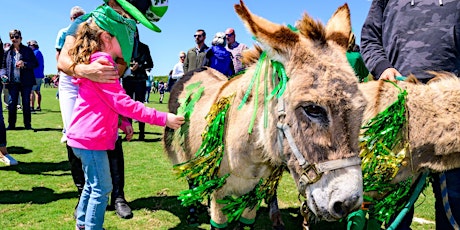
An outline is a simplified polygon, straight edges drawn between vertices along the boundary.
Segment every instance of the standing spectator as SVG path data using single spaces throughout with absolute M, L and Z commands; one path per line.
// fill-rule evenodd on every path
M 163 81 L 160 81 L 158 85 L 158 90 L 160 95 L 159 102 L 159 103 L 163 103 L 164 95 L 166 87 Z
M 195 39 L 196 46 L 188 50 L 187 53 L 185 60 L 183 64 L 183 69 L 184 73 L 194 70 L 203 66 L 206 65 L 206 53 L 209 47 L 205 44 L 206 34 L 206 32 L 202 29 L 198 29 L 195 33 L 194 37 Z
M 236 36 L 235 32 L 233 28 L 227 28 L 225 32 L 227 41 L 227 49 L 232 55 L 232 59 L 235 73 L 237 74 L 241 71 L 245 69 L 245 67 L 242 62 L 242 52 L 249 48 L 244 44 L 240 43 L 236 41 Z
M 55 79 L 59 78 L 61 82 L 58 86 L 58 91 L 56 95 L 56 99 L 60 97 L 59 102 L 61 113 L 62 120 L 63 124 L 63 135 L 60 142 L 65 142 L 67 138 L 66 137 L 65 133 L 69 123 L 73 109 L 78 90 L 78 86 L 75 85 L 71 82 L 72 76 L 69 76 L 60 70 L 57 75 L 51 81 L 54 87 L 55 85 Z M 58 32 L 55 45 L 56 51 L 56 58 L 58 61 L 62 49 L 64 45 L 68 30 L 71 25 L 70 23 L 67 27 L 63 28 Z M 85 14 L 85 12 L 82 8 L 78 6 L 73 6 L 70 11 L 70 21 L 73 22 L 80 16 Z
M 153 82 L 152 89 L 153 93 L 156 93 L 158 90 L 158 85 L 159 81 L 154 78 L 153 77 Z
M 172 89 L 172 87 L 168 87 L 168 85 L 172 85 L 171 86 L 175 83 L 175 79 L 174 81 L 172 78 L 173 69 L 172 71 L 171 69 L 168 75 L 167 85 L 165 86 L 165 90 L 166 92 L 170 92 Z
M 217 70 L 226 76 L 230 77 L 235 74 L 234 67 L 232 61 L 232 54 L 226 50 L 225 45 L 226 47 L 225 33 L 221 32 L 217 32 L 212 41 L 212 45 L 211 49 L 207 52 L 207 58 L 209 61 L 209 66 Z
M 32 130 L 31 121 L 30 95 L 33 87 L 36 83 L 34 75 L 34 70 L 38 65 L 37 60 L 32 50 L 28 47 L 23 45 L 21 33 L 19 30 L 15 29 L 9 32 L 10 39 L 12 43 L 11 48 L 5 53 L 2 68 L 3 72 L 8 78 L 8 82 L 6 85 L 9 91 L 10 98 L 8 106 L 8 130 L 12 130 L 16 129 L 17 111 L 17 107 L 19 94 L 21 94 L 24 126 L 26 130 Z
M 116 71 L 108 60 L 99 59 L 89 64 L 79 63 L 75 63 L 69 55 L 68 51 L 74 46 L 76 33 L 78 25 L 86 21 L 86 17 L 92 16 L 92 12 L 82 17 L 77 18 L 72 24 L 67 33 L 66 39 L 58 60 L 58 69 L 63 71 L 68 75 L 87 78 L 95 82 L 106 83 L 118 83 L 119 75 L 123 73 L 127 67 L 125 60 L 131 60 L 134 43 L 134 32 L 136 28 L 127 24 L 120 24 L 110 32 L 118 38 L 124 39 L 120 44 L 122 49 L 123 57 L 116 60 L 118 63 Z M 99 7 L 108 7 L 112 8 L 107 15 L 101 14 L 101 17 L 106 16 L 116 17 L 116 21 L 107 18 L 106 23 L 112 24 L 116 22 L 129 22 L 134 18 L 148 28 L 157 32 L 162 31 L 152 23 L 158 21 L 167 9 L 167 2 L 156 2 L 137 0 L 132 0 L 128 3 L 124 1 L 114 0 L 104 0 L 105 4 Z M 115 211 L 119 217 L 128 219 L 133 217 L 133 213 L 126 200 L 124 192 L 125 178 L 124 160 L 122 146 L 122 140 L 120 136 L 115 144 L 115 149 L 108 152 L 109 163 L 113 189 L 111 195 L 110 207 L 115 209 Z M 81 161 L 74 154 L 72 148 L 67 145 L 68 155 L 71 166 L 72 176 L 79 192 L 81 194 L 85 181 Z M 67 91 L 73 91 L 66 93 L 75 100 L 78 88 L 68 88 Z M 66 116 L 71 116 L 73 108 L 69 112 Z M 122 36 L 129 32 L 129 36 Z M 150 15 L 147 19 L 145 15 Z
M 51 83 L 50 85 L 51 82 L 50 77 L 46 76 L 45 75 L 44 82 L 44 87 L 46 88 L 51 87 Z
M 149 69 L 153 68 L 153 62 L 150 53 L 149 47 L 145 43 L 140 42 L 139 37 L 138 30 L 135 33 L 135 39 L 132 57 L 129 68 L 122 81 L 123 88 L 125 89 L 127 95 L 129 95 L 133 100 L 141 102 L 145 102 L 146 81 L 148 77 L 145 69 Z M 145 140 L 145 123 L 141 122 L 138 122 L 139 128 L 139 140 Z
M 168 80 L 168 88 L 167 90 L 169 93 L 173 86 L 176 81 L 183 77 L 184 73 L 184 71 L 183 67 L 186 56 L 185 52 L 184 51 L 180 51 L 179 56 L 179 62 L 175 64 Z
M 3 111 L 3 106 L 0 102 L 0 154 L 0 161 L 7 165 L 17 165 L 18 163 L 8 152 L 6 145 L 7 145 L 6 135 L 6 131 L 3 114 L 2 109 Z M 0 48 L 0 63 L 4 62 L 3 61 L 4 54 L 4 50 Z M 2 84 L 0 87 L 0 95 L 3 88 L 3 79 L 7 80 L 7 78 L 2 78 Z M 3 46 L 3 43 L 0 37 L 0 45 Z M 0 75 L 4 76 L 5 75 L 1 74 Z
M 154 78 L 153 73 L 153 69 L 148 69 L 147 71 L 146 69 L 147 75 L 146 85 L 145 96 L 145 103 L 149 103 L 150 94 L 152 90 L 152 86 Z
M 44 71 L 44 59 L 42 54 L 40 50 L 39 51 L 39 46 L 36 40 L 31 40 L 27 42 L 28 46 L 32 49 L 36 58 L 38 62 L 38 67 L 34 68 L 34 73 L 36 81 L 36 84 L 33 86 L 31 95 L 30 96 L 30 103 L 31 111 L 41 111 L 41 102 L 42 98 L 41 95 L 40 90 L 43 80 L 44 76 L 45 78 Z M 37 101 L 37 106 L 34 110 L 35 98 Z
M 386 0 L 373 0 L 368 15 L 362 29 L 361 42 L 361 52 L 366 65 L 376 79 L 395 81 L 396 76 L 407 76 L 413 73 L 421 83 L 427 83 L 433 76 L 426 72 L 428 70 L 453 72 L 451 73 L 460 74 L 460 16 L 460 2 L 456 0 L 448 0 L 436 1 L 428 0 L 408 1 Z M 457 230 L 460 219 L 460 169 L 453 169 L 440 173 L 432 173 L 432 184 L 435 197 L 436 230 L 454 229 L 449 220 L 455 220 Z M 452 217 L 448 218 L 443 206 L 443 199 L 441 193 L 440 175 L 446 178 L 446 197 L 450 205 Z M 398 229 L 410 229 L 410 225 L 413 215 L 413 207 L 411 213 L 406 214 L 407 218 L 400 223 Z M 428 101 L 425 103 L 434 103 Z
M 126 95 L 119 82 L 111 83 L 97 83 L 85 78 L 80 78 L 74 81 L 79 87 L 78 95 L 68 132 L 68 142 L 77 157 L 81 159 L 85 175 L 86 181 L 77 210 L 76 229 L 102 229 L 109 194 L 112 188 L 110 167 L 107 150 L 114 149 L 115 142 L 118 138 L 118 125 L 126 133 L 128 142 L 132 137 L 133 131 L 130 123 L 125 118 L 119 125 L 119 115 L 126 116 L 154 125 L 165 126 L 175 129 L 179 128 L 184 122 L 184 117 L 165 112 L 161 112 L 144 106 L 142 102 L 137 102 Z M 119 42 L 129 38 L 129 33 L 113 35 L 106 30 L 118 28 L 117 32 L 121 32 L 123 24 L 118 22 L 112 23 L 100 23 L 100 19 L 106 21 L 106 17 L 100 17 L 100 13 L 107 15 L 112 20 L 117 20 L 110 13 L 111 8 L 106 6 L 95 9 L 92 20 L 87 20 L 79 26 L 74 47 L 69 50 L 69 54 L 75 63 L 85 63 L 89 58 L 92 63 L 98 59 L 104 59 L 110 62 L 113 67 L 118 69 L 114 59 L 123 58 L 122 50 Z M 124 21 L 135 29 L 135 20 Z

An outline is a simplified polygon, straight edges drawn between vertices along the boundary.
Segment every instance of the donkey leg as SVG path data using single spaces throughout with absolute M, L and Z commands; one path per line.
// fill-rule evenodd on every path
M 241 217 L 240 218 L 238 223 L 234 229 L 235 230 L 245 230 L 250 229 L 250 230 L 254 229 L 254 225 L 257 212 L 256 208 L 252 209 L 245 209 L 243 212 Z
M 220 193 L 216 191 L 211 195 L 210 208 L 210 221 L 211 229 L 226 229 L 228 225 L 228 220 L 226 216 L 227 215 L 224 215 L 222 211 L 221 211 L 224 206 L 223 204 L 218 204 L 216 201 L 223 198 L 224 196 L 218 194 Z
M 277 197 L 277 196 L 276 192 L 272 198 L 267 201 L 269 209 L 269 215 L 272 222 L 272 228 L 275 230 L 284 230 L 285 228 L 284 222 L 283 222 L 281 217 L 281 213 L 279 209 Z

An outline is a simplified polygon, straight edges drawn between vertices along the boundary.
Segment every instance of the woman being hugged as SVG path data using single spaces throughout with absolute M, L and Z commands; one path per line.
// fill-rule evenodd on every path
M 76 78 L 72 81 L 79 86 L 79 90 L 70 125 L 67 131 L 68 145 L 71 146 L 76 156 L 81 159 L 86 182 L 77 209 L 77 218 L 76 223 L 78 229 L 102 229 L 109 194 L 112 189 L 112 185 L 108 159 L 107 150 L 114 149 L 114 144 L 118 137 L 118 127 L 122 129 L 130 140 L 133 134 L 132 126 L 126 118 L 119 119 L 119 115 L 154 125 L 165 126 L 175 129 L 179 128 L 184 122 L 184 117 L 158 111 L 152 108 L 145 107 L 143 103 L 134 101 L 125 93 L 118 80 L 113 83 L 97 83 L 85 78 Z M 120 45 L 131 37 L 129 29 L 117 31 L 116 24 L 123 24 L 124 28 L 131 28 L 132 32 L 136 29 L 134 20 L 127 20 L 121 17 L 117 17 L 108 7 L 88 16 L 87 20 L 79 26 L 74 46 L 68 51 L 73 63 L 73 67 L 78 64 L 87 64 L 102 59 L 107 60 L 117 70 L 117 63 L 125 63 L 125 60 L 130 60 L 131 49 L 122 49 Z M 115 36 L 103 29 L 117 32 Z M 112 24 L 107 23 L 107 16 L 112 20 Z

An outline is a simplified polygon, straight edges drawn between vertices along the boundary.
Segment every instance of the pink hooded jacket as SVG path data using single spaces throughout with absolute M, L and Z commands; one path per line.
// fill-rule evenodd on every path
M 67 144 L 72 147 L 91 150 L 112 150 L 118 137 L 118 120 L 119 114 L 136 120 L 154 125 L 165 126 L 166 124 L 167 113 L 158 111 L 152 108 L 145 107 L 143 103 L 132 100 L 125 92 L 118 80 L 114 83 L 97 83 L 85 78 L 73 79 L 73 83 L 79 85 L 79 90 L 72 116 L 72 121 L 66 133 L 68 139 Z M 108 60 L 116 67 L 116 64 L 108 53 L 98 52 L 91 55 L 91 62 L 103 57 Z M 121 128 L 125 131 L 127 123 L 126 119 L 123 120 Z

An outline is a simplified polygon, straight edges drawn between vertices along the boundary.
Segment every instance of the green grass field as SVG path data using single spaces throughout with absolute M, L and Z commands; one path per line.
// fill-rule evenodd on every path
M 23 130 L 22 113 L 19 111 L 17 127 L 21 129 L 7 132 L 8 150 L 20 163 L 16 166 L 5 166 L 0 163 L 0 229 L 74 229 L 73 211 L 77 201 L 77 192 L 71 178 L 65 145 L 60 143 L 62 124 L 58 101 L 55 97 L 57 88 L 42 88 L 43 101 L 42 106 L 42 111 L 32 115 L 32 125 L 35 131 Z M 187 188 L 186 182 L 182 179 L 177 179 L 172 171 L 172 167 L 163 150 L 162 139 L 162 128 L 146 125 L 146 141 L 137 141 L 138 126 L 134 124 L 135 135 L 132 141 L 123 143 L 126 173 L 125 193 L 135 216 L 129 220 L 120 219 L 113 211 L 106 211 L 104 228 L 111 229 L 192 229 L 185 223 L 186 211 L 180 204 L 177 197 L 180 191 Z M 300 229 L 302 218 L 298 211 L 300 204 L 294 182 L 289 174 L 284 174 L 278 193 L 281 211 L 287 229 Z M 420 197 L 416 205 L 416 217 L 434 222 L 434 200 L 430 187 Z M 268 210 L 265 204 L 260 208 L 256 222 L 255 229 L 270 229 L 271 225 L 268 215 Z M 166 111 L 167 105 L 158 103 L 159 94 L 153 94 L 147 106 Z M 204 211 L 200 216 L 200 225 L 197 229 L 209 229 L 209 218 Z M 415 222 L 411 225 L 413 229 L 434 229 L 434 223 L 422 224 Z M 321 224 L 314 225 L 312 229 L 338 229 L 337 225 Z M 5 109 L 3 113 L 6 121 L 8 115 Z M 169 98 L 167 93 L 165 101 Z

